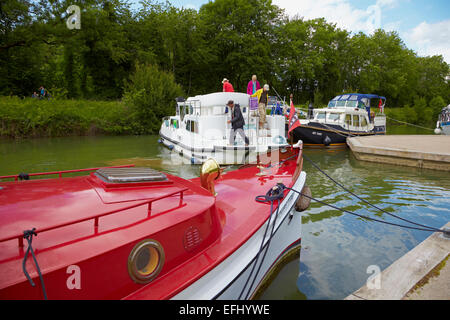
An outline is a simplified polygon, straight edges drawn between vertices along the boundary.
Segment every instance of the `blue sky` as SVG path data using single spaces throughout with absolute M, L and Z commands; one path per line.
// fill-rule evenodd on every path
M 375 29 L 380 27 L 388 31 L 397 31 L 407 47 L 415 51 L 421 56 L 440 54 L 444 56 L 445 61 L 450 64 L 450 0 L 444 0 L 324 0 L 272 0 L 272 2 L 285 10 L 288 15 L 293 16 L 297 14 L 307 19 L 323 17 L 329 22 L 336 23 L 338 27 L 355 33 L 360 31 L 370 34 Z M 168 0 L 175 6 L 199 9 L 203 5 L 209 0 Z M 139 0 L 131 0 L 131 2 L 139 2 Z

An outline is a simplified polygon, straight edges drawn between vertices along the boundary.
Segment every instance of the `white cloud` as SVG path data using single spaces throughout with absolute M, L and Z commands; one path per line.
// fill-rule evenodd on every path
M 408 46 L 417 51 L 418 54 L 422 56 L 435 55 L 442 55 L 447 63 L 450 63 L 450 19 L 434 23 L 428 23 L 424 21 L 411 30 L 406 33 L 405 40 Z
M 184 6 L 184 8 L 189 9 L 193 9 L 197 11 L 199 10 L 198 6 L 191 3 L 187 4 Z
M 382 28 L 388 31 L 398 31 L 403 23 L 402 21 L 391 21 L 382 23 L 383 10 L 388 10 L 394 8 L 399 5 L 400 0 L 374 0 L 372 4 L 365 9 L 358 9 L 353 5 L 351 0 L 273 0 L 274 4 L 285 9 L 285 12 L 291 17 L 298 15 L 307 19 L 313 19 L 323 17 L 329 22 L 334 23 L 340 28 L 355 33 L 362 31 L 367 34 L 371 34 L 376 28 Z M 450 20 L 444 20 L 444 21 L 433 23 L 422 22 L 414 28 L 405 32 L 399 32 L 408 47 L 414 49 L 420 56 L 437 55 L 443 55 L 445 61 L 450 64 Z
M 299 15 L 307 19 L 311 19 L 323 17 L 329 22 L 334 23 L 340 28 L 356 33 L 360 31 L 370 34 L 376 29 L 381 27 L 381 10 L 384 8 L 392 8 L 396 6 L 398 0 L 380 0 L 374 1 L 373 5 L 368 6 L 365 10 L 354 7 L 349 0 L 299 0 L 295 1 L 289 0 L 273 0 L 273 3 L 284 9 L 289 16 Z

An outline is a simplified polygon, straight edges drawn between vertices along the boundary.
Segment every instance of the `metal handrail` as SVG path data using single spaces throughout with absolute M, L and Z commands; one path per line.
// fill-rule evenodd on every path
M 71 170 L 55 171 L 47 172 L 35 173 L 31 173 L 27 175 L 30 176 L 35 176 L 50 175 L 54 175 L 58 174 L 60 179 L 61 177 L 62 179 L 62 174 L 67 173 L 72 173 L 81 172 L 92 171 L 97 170 L 101 168 L 121 168 L 134 167 L 134 164 L 129 165 L 112 166 L 106 167 L 93 168 L 77 169 Z M 9 179 L 14 178 L 14 181 L 18 181 L 19 175 L 21 174 L 16 174 L 18 175 L 10 175 L 0 176 L 0 179 Z
M 90 220 L 94 220 L 94 229 L 97 230 L 99 223 L 99 218 L 109 215 L 124 211 L 148 204 L 148 218 L 151 214 L 151 205 L 153 202 L 161 200 L 180 193 L 180 201 L 179 206 L 181 206 L 183 201 L 183 193 L 189 189 L 187 188 L 183 188 L 153 199 L 147 200 L 141 203 L 135 204 L 122 208 L 109 211 L 90 217 L 83 218 L 72 221 L 59 224 L 41 229 L 35 229 L 36 234 L 45 232 L 72 225 Z M 0 243 L 16 239 L 18 240 L 19 247 L 23 247 L 23 233 L 3 238 L 0 238 Z

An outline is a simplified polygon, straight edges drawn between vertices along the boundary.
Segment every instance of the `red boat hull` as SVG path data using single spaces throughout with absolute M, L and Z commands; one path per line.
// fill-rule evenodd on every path
M 116 189 L 103 185 L 94 175 L 56 179 L 46 179 L 17 182 L 0 182 L 0 283 L 0 299 L 43 299 L 43 290 L 33 259 L 29 255 L 25 268 L 36 285 L 32 287 L 22 271 L 22 264 L 27 247 L 26 241 L 21 247 L 21 235 L 24 230 L 36 228 L 37 236 L 33 238 L 33 247 L 45 284 L 48 299 L 170 299 L 183 291 L 216 268 L 255 235 L 267 222 L 270 215 L 269 204 L 255 202 L 255 197 L 264 194 L 278 182 L 292 187 L 301 172 L 301 156 L 264 170 L 266 175 L 258 175 L 262 171 L 255 165 L 249 165 L 237 170 L 228 172 L 215 181 L 216 197 L 200 186 L 199 178 L 186 180 L 167 174 L 170 184 L 157 184 L 129 185 Z M 145 284 L 135 282 L 130 275 L 127 263 L 134 246 L 144 239 L 154 239 L 163 248 L 165 259 L 158 277 Z M 279 155 L 281 159 L 296 156 L 289 151 Z M 72 285 L 79 279 L 78 288 Z

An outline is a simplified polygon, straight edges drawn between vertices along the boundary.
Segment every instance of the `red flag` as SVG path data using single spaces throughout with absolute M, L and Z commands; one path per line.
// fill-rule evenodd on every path
M 378 105 L 380 113 L 381 112 L 383 112 L 382 107 L 382 99 L 379 99 L 379 105 Z
M 301 125 L 296 112 L 294 105 L 292 100 L 291 99 L 291 103 L 289 115 L 289 123 L 288 136 L 292 130 Z

